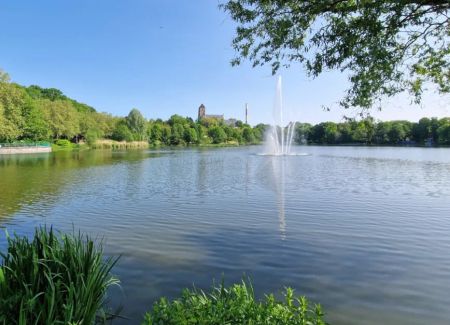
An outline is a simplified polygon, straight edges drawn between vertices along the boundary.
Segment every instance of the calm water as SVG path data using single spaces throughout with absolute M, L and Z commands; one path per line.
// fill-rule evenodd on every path
M 31 235 L 36 225 L 50 224 L 63 231 L 78 229 L 105 239 L 107 254 L 122 255 L 115 272 L 122 279 L 122 289 L 114 291 L 113 304 L 124 304 L 123 314 L 131 319 L 116 324 L 139 324 L 145 310 L 149 310 L 155 298 L 163 295 L 174 298 L 183 287 L 209 288 L 213 279 L 220 280 L 223 275 L 227 283 L 239 281 L 244 274 L 251 276 L 258 294 L 289 286 L 323 304 L 331 324 L 450 324 L 450 149 L 422 148 L 308 147 L 295 148 L 309 156 L 271 157 L 257 155 L 261 147 L 200 150 L 146 151 L 116 152 L 100 151 L 29 156 L 0 156 L 0 227 L 22 234 Z M 0 250 L 5 248 L 5 233 L 0 229 Z

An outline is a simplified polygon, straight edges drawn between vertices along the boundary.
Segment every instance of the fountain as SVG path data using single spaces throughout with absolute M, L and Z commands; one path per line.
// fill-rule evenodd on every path
M 279 76 L 277 82 L 275 99 L 273 113 L 273 118 L 274 122 L 266 133 L 265 146 L 265 155 L 273 155 L 277 156 L 286 155 L 291 155 L 291 149 L 295 131 L 295 122 L 289 122 L 287 126 L 284 125 L 283 116 L 282 91 L 282 81 L 281 76 Z

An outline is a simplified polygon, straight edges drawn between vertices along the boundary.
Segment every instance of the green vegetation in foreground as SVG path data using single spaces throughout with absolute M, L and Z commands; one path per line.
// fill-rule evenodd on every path
M 143 325 L 167 324 L 172 325 L 183 324 L 187 325 L 194 324 L 272 324 L 276 325 L 293 324 L 325 325 L 324 314 L 320 305 L 315 305 L 311 307 L 306 298 L 294 296 L 294 292 L 291 288 L 287 288 L 284 293 L 285 297 L 284 301 L 277 300 L 272 294 L 267 296 L 263 302 L 255 299 L 253 288 L 249 282 L 243 281 L 226 289 L 223 284 L 218 287 L 213 287 L 211 293 L 206 293 L 200 290 L 184 290 L 181 297 L 171 302 L 164 298 L 155 303 L 151 312 L 146 314 Z
M 36 324 L 41 325 L 72 324 L 82 325 L 105 321 L 107 317 L 104 307 L 107 289 L 120 282 L 109 273 L 117 260 L 112 258 L 104 259 L 101 245 L 96 245 L 89 237 L 81 235 L 63 235 L 57 236 L 52 229 L 38 228 L 35 232 L 34 238 L 31 242 L 25 237 L 8 237 L 8 248 L 6 253 L 0 255 L 3 260 L 0 270 L 0 324 Z
M 38 325 L 82 325 L 103 324 L 107 323 L 106 302 L 106 294 L 109 286 L 118 285 L 119 280 L 111 275 L 111 270 L 118 260 L 113 258 L 104 258 L 101 245 L 96 245 L 89 237 L 81 235 L 56 235 L 52 229 L 37 228 L 32 241 L 25 237 L 11 237 L 7 235 L 8 247 L 6 253 L 0 253 L 2 261 L 0 268 L 0 324 L 15 325 L 33 324 Z M 272 294 L 266 296 L 263 302 L 256 300 L 252 286 L 248 280 L 227 288 L 223 286 L 213 287 L 209 294 L 197 289 L 191 290 L 185 289 L 180 298 L 170 302 L 164 298 L 155 303 L 151 312 L 146 314 L 143 325 L 166 324 L 258 324 L 275 325 L 292 324 L 325 325 L 324 316 L 320 305 L 310 305 L 305 297 L 296 297 L 292 288 L 287 288 L 284 293 L 284 301 L 277 300 Z

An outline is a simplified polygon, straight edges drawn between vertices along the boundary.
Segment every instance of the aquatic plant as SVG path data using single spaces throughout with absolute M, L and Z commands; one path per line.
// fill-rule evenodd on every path
M 70 324 L 84 325 L 105 322 L 108 317 L 105 309 L 106 305 L 106 290 L 112 285 L 120 283 L 110 272 L 118 258 L 110 258 L 104 259 L 101 244 L 97 244 L 90 238 L 79 233 L 77 235 L 55 234 L 54 229 L 39 228 L 35 230 L 34 238 L 30 240 L 26 237 L 12 236 L 7 235 L 8 248 L 6 253 L 0 253 L 2 261 L 0 268 L 0 324 L 34 324 L 43 325 Z
M 131 142 L 123 141 L 116 141 L 112 140 L 102 139 L 103 140 L 98 140 L 94 143 L 90 145 L 91 150 L 92 149 L 114 149 L 112 150 L 119 149 L 139 149 L 148 148 L 150 144 L 146 141 L 129 141 Z
M 185 289 L 182 293 L 181 297 L 170 302 L 166 298 L 162 298 L 154 304 L 152 311 L 146 314 L 143 325 L 167 324 L 183 324 L 187 325 L 192 324 L 278 324 L 325 325 L 324 314 L 320 305 L 311 305 L 305 297 L 298 297 L 294 295 L 294 289 L 286 288 L 284 292 L 285 300 L 277 300 L 273 294 L 267 295 L 263 301 L 257 301 L 251 282 L 243 280 L 241 284 L 235 284 L 227 289 L 223 283 L 219 286 L 213 286 L 209 293 L 194 288 L 193 290 Z

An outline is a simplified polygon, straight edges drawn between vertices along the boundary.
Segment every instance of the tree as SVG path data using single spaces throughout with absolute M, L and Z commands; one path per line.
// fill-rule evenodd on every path
M 138 109 L 135 108 L 131 110 L 126 119 L 127 124 L 129 129 L 136 135 L 136 140 L 141 140 L 141 142 L 144 138 L 146 125 L 146 120 Z
M 450 118 L 444 118 L 439 121 L 440 123 L 440 125 L 438 129 L 437 128 L 438 139 L 438 143 L 441 144 L 450 144 Z
M 184 143 L 184 129 L 183 124 L 179 123 L 174 123 L 176 124 L 173 124 L 171 129 L 170 144 L 173 145 L 183 145 Z
M 37 101 L 37 104 L 42 111 L 45 117 L 45 119 L 51 131 L 53 138 L 57 139 L 64 138 L 71 139 L 80 133 L 80 128 L 78 114 L 76 110 L 72 105 L 70 101 L 64 100 L 58 100 L 52 101 L 48 99 L 42 99 Z
M 31 139 L 35 141 L 40 140 L 48 140 L 51 135 L 50 129 L 43 112 L 39 109 L 35 103 L 29 100 L 25 107 L 24 114 L 25 123 L 24 124 L 23 134 L 23 138 L 27 139 Z
M 127 122 L 124 120 L 119 120 L 117 123 L 115 128 L 112 134 L 112 138 L 113 140 L 122 141 L 127 141 L 129 142 L 134 140 L 133 135 L 133 134 L 128 127 Z
M 338 128 L 336 124 L 332 122 L 326 122 L 324 125 L 324 139 L 326 143 L 331 144 L 337 143 L 339 139 L 340 135 L 338 131 Z
M 23 115 L 23 108 L 26 102 L 27 95 L 20 86 L 13 84 L 2 82 L 0 82 L 0 142 L 5 141 L 9 142 L 15 140 L 21 136 L 22 136 L 25 122 Z
M 208 132 L 209 136 L 212 138 L 213 142 L 213 143 L 217 144 L 225 142 L 227 138 L 227 134 L 225 132 L 222 127 L 218 126 L 214 126 L 210 128 Z
M 10 82 L 10 78 L 9 74 L 4 71 L 0 68 L 0 83 L 8 83 Z
M 255 142 L 255 138 L 253 130 L 249 127 L 244 127 L 243 130 L 243 138 L 245 142 L 251 144 Z
M 184 131 L 184 141 L 189 144 L 193 144 L 198 142 L 198 137 L 196 129 L 191 127 L 192 128 L 186 128 Z
M 238 55 L 232 61 L 232 65 L 237 65 L 247 58 L 255 66 L 271 64 L 273 74 L 282 66 L 289 66 L 291 62 L 299 62 L 303 64 L 309 76 L 315 77 L 327 70 L 338 70 L 348 72 L 351 85 L 340 103 L 344 108 L 353 107 L 370 108 L 376 100 L 384 96 L 391 96 L 406 90 L 412 93 L 416 102 L 420 102 L 425 82 L 432 82 L 442 94 L 450 92 L 450 0 L 320 0 L 316 1 L 284 0 L 229 0 L 221 6 L 237 24 L 236 34 L 232 44 Z

